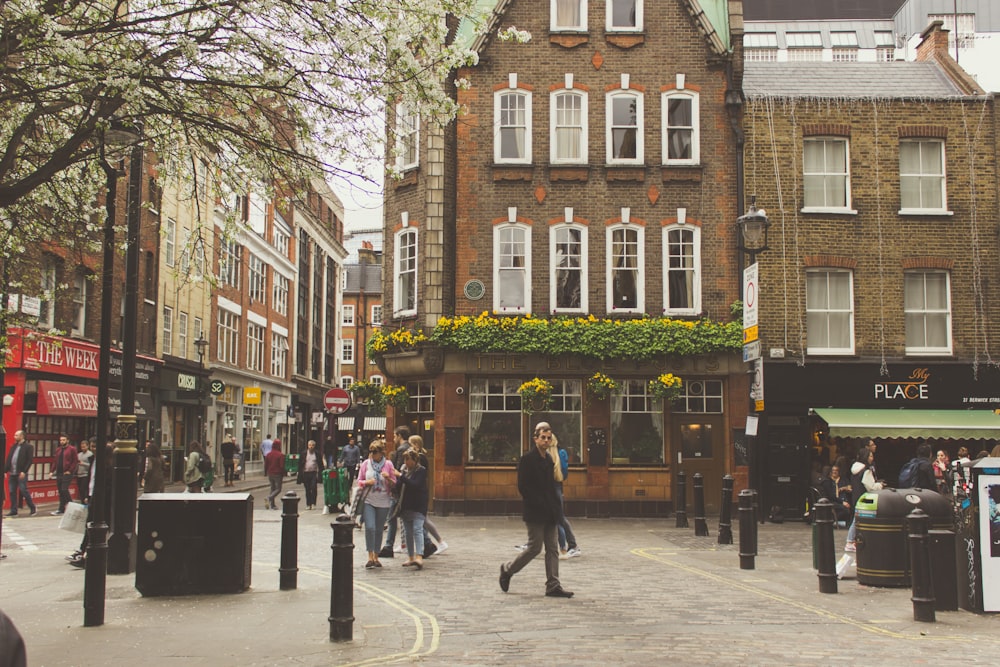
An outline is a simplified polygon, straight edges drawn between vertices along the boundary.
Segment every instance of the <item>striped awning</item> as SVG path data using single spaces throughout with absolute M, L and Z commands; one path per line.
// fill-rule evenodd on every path
M 363 430 L 367 432 L 378 431 L 384 432 L 386 428 L 386 417 L 366 417 L 364 421 L 364 426 Z
M 351 416 L 347 417 L 341 415 L 338 419 L 338 430 L 343 431 L 351 431 L 354 429 L 355 421 L 355 417 Z

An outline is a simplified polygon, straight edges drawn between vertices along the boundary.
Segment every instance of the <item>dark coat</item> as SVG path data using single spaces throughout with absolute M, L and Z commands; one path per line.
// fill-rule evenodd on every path
M 144 483 L 143 488 L 145 493 L 163 493 L 165 486 L 163 460 L 162 456 L 147 458 L 147 469 L 144 478 Z
M 17 467 L 18 473 L 27 472 L 33 464 L 33 446 L 26 441 L 21 443 L 18 453 Z M 5 471 L 9 473 L 12 469 L 12 458 L 14 450 L 18 448 L 17 442 L 8 446 L 8 451 L 5 464 Z
M 921 458 L 917 465 L 915 488 L 927 489 L 937 491 L 938 489 L 931 461 L 925 458 Z
M 520 458 L 518 465 L 518 488 L 523 500 L 523 520 L 527 523 L 553 524 L 558 523 L 561 517 L 561 509 L 554 477 L 554 462 L 547 454 L 541 455 L 536 446 L 532 445 L 531 449 Z
M 402 492 L 401 511 L 412 511 L 426 515 L 428 506 L 427 468 L 419 464 L 415 469 L 397 477 L 396 482 Z
M 50 466 L 50 472 L 56 474 L 58 469 L 60 456 L 62 460 L 62 474 L 66 476 L 75 476 L 78 464 L 78 456 L 75 446 L 68 444 L 65 446 L 61 446 L 56 449 L 53 460 Z

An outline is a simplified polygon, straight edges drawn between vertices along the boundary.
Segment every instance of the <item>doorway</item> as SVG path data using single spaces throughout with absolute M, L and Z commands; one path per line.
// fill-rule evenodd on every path
M 724 425 L 722 416 L 698 415 L 684 415 L 679 417 L 675 415 L 673 441 L 674 445 L 673 460 L 677 462 L 676 471 L 684 471 L 687 482 L 688 515 L 693 517 L 693 478 L 696 473 L 700 473 L 704 480 L 704 492 L 706 513 L 714 514 L 719 512 L 721 504 L 722 477 L 726 474 L 725 437 Z

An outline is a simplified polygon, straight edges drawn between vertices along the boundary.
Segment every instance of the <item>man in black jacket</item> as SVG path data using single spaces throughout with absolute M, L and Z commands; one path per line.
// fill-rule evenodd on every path
M 534 429 L 533 437 L 535 446 L 520 458 L 518 466 L 518 488 L 523 500 L 523 519 L 527 527 L 528 541 L 525 549 L 512 561 L 501 566 L 499 585 L 504 592 L 508 591 L 512 576 L 521 570 L 545 547 L 546 596 L 568 598 L 572 597 L 573 593 L 562 588 L 558 577 L 559 555 L 557 527 L 561 514 L 561 508 L 555 485 L 553 460 L 547 453 L 552 441 L 552 432 L 548 423 L 540 422 Z
M 932 447 L 924 441 L 917 449 L 916 453 L 919 460 L 917 467 L 915 488 L 937 490 L 937 486 L 931 461 Z
M 16 516 L 18 512 L 18 492 L 23 497 L 29 508 L 32 516 L 36 514 L 37 510 L 29 492 L 27 482 L 27 474 L 33 463 L 33 446 L 25 440 L 24 430 L 17 430 L 14 435 L 15 441 L 9 450 L 6 458 L 5 469 L 8 474 L 9 505 L 10 509 L 6 516 Z

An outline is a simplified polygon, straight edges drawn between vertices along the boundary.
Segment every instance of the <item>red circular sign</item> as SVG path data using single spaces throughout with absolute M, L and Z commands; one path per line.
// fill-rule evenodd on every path
M 332 388 L 325 393 L 324 400 L 324 404 L 327 411 L 336 414 L 340 414 L 346 411 L 351 405 L 351 398 L 349 394 L 346 390 L 339 388 Z

